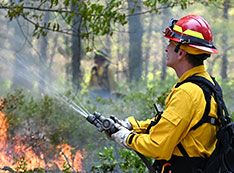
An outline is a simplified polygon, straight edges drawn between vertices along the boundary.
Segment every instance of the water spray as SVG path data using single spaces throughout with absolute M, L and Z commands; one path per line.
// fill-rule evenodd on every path
M 61 101 L 68 106 L 78 113 L 78 114 L 83 116 L 89 122 L 95 126 L 100 132 L 105 131 L 111 134 L 115 133 L 117 130 L 113 123 L 115 123 L 113 119 L 104 117 L 99 113 L 95 112 L 92 114 L 91 115 L 88 111 L 78 99 L 80 105 L 77 105 L 75 102 L 64 95 L 62 95 L 62 96 L 57 93 L 59 93 L 57 89 L 49 84 L 49 83 L 38 74 L 36 73 L 27 66 L 24 68 L 26 68 L 30 71 L 32 71 L 32 75 L 33 74 L 39 79 L 43 81 L 46 85 L 47 86 L 51 87 L 52 90 L 55 91 L 55 97 L 60 101 Z M 18 61 L 19 61 L 21 65 L 25 66 L 25 65 L 18 57 Z
M 79 104 L 81 105 L 77 105 L 75 102 L 64 95 L 62 95 L 58 94 L 62 92 L 57 88 L 56 88 L 52 85 L 46 80 L 43 78 L 36 72 L 24 63 L 21 59 L 19 55 L 16 56 L 18 56 L 17 60 L 19 63 L 21 65 L 27 69 L 30 73 L 31 76 L 32 74 L 32 79 L 38 79 L 44 82 L 47 87 L 52 91 L 54 91 L 54 95 L 56 99 L 74 110 L 74 111 L 83 116 L 86 118 L 90 113 L 87 110 L 81 103 L 79 100 Z M 0 60 L 7 64 L 9 67 L 13 66 L 13 64 L 9 62 L 6 58 L 2 57 L 1 56 Z M 18 74 L 17 72 L 17 75 L 22 76 L 26 76 L 20 70 Z
M 58 89 L 51 85 L 37 73 L 33 70 L 31 69 L 23 63 L 20 57 L 16 60 L 29 71 L 32 73 L 30 73 L 35 79 L 35 77 L 40 80 L 44 82 L 51 90 L 55 92 L 55 98 L 64 104 L 71 108 L 80 115 L 84 117 L 89 122 L 95 126 L 100 132 L 105 131 L 111 134 L 115 133 L 117 130 L 114 125 L 114 120 L 110 118 L 107 118 L 103 116 L 99 113 L 95 112 L 93 114 L 89 113 L 89 112 L 80 101 L 81 100 L 78 100 L 79 104 L 78 106 L 75 102 L 64 95 L 59 95 L 59 93 Z M 8 60 L 2 57 L 1 56 L 1 61 L 3 61 L 9 65 L 9 66 L 12 65 Z M 25 75 L 20 73 L 19 71 L 18 75 Z

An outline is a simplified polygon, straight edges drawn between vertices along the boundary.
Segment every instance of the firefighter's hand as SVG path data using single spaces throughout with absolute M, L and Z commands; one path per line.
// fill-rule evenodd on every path
M 129 120 L 128 119 L 127 117 L 125 120 L 119 120 L 116 116 L 112 115 L 109 117 L 114 120 L 114 122 L 119 124 L 124 127 L 128 129 L 128 130 L 132 130 L 133 129 L 131 124 Z
M 117 123 L 115 125 L 117 129 L 120 129 L 117 132 L 111 135 L 111 139 L 112 139 L 116 142 L 121 146 L 124 148 L 128 149 L 132 149 L 127 145 L 127 140 L 128 136 L 132 133 L 131 131 L 122 126 Z

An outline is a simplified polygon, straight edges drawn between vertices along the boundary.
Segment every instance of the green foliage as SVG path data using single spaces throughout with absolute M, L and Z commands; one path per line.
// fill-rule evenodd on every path
M 142 83 L 134 84 L 130 86 L 135 86 L 130 89 L 125 87 L 127 86 L 123 84 L 123 86 L 120 84 L 122 88 L 120 88 L 120 94 L 118 95 L 122 95 L 119 99 L 115 99 L 114 102 L 113 106 L 110 107 L 112 113 L 117 115 L 120 116 L 122 115 L 121 119 L 129 116 L 133 116 L 138 119 L 144 119 L 151 118 L 155 115 L 155 111 L 154 104 L 156 104 L 159 109 L 159 111 L 163 111 L 165 104 L 165 100 L 171 89 L 173 85 L 176 81 L 173 76 L 168 75 L 168 79 L 161 81 L 159 77 L 155 75 L 155 79 L 150 80 L 146 81 L 142 81 Z
M 27 171 L 27 164 L 28 160 L 25 160 L 25 156 L 21 156 L 20 158 L 14 157 L 14 160 L 13 165 L 16 165 L 16 169 L 15 167 L 16 172 L 23 171 Z
M 26 20 L 35 26 L 33 32 L 33 36 L 40 38 L 41 35 L 46 36 L 48 31 L 60 32 L 68 34 L 72 34 L 72 30 L 69 29 L 69 25 L 79 25 L 78 29 L 85 28 L 80 34 L 81 38 L 85 39 L 89 39 L 93 34 L 98 35 L 104 35 L 108 34 L 112 35 L 113 33 L 114 24 L 117 23 L 124 25 L 127 23 L 126 14 L 118 9 L 123 5 L 123 1 L 119 0 L 118 1 L 114 0 L 107 2 L 107 4 L 99 1 L 93 2 L 89 0 L 85 1 L 65 0 L 62 3 L 57 0 L 44 0 L 46 1 L 37 0 L 32 2 L 28 1 L 21 0 L 20 2 L 12 2 L 3 4 L 2 3 L 0 7 L 4 8 L 8 10 L 8 16 L 10 20 L 17 19 L 20 15 Z M 52 20 L 47 23 L 43 21 L 46 12 L 53 13 L 54 18 L 58 18 L 57 22 L 53 22 L 56 20 Z
M 73 171 L 72 170 L 71 166 L 67 163 L 64 162 L 63 164 L 63 168 L 65 169 L 61 170 L 65 173 L 69 173 Z
M 70 90 L 65 93 L 55 97 L 44 95 L 38 97 L 30 95 L 30 93 L 23 90 L 16 90 L 13 92 L 7 94 L 2 100 L 3 105 L 1 109 L 5 114 L 7 116 L 9 125 L 8 132 L 9 136 L 13 138 L 16 134 L 22 137 L 28 137 L 26 142 L 34 144 L 34 148 L 45 148 L 43 149 L 53 146 L 55 150 L 56 146 L 64 142 L 76 148 L 80 147 L 85 148 L 88 153 L 84 161 L 96 166 L 98 162 L 94 151 L 93 153 L 93 147 L 97 151 L 110 143 L 100 133 L 81 116 L 68 105 L 73 102 L 78 105 L 82 103 L 87 110 L 91 113 L 95 111 L 102 113 L 103 115 L 107 117 L 111 114 L 116 114 L 120 118 L 131 115 L 141 118 L 147 117 L 150 118 L 154 116 L 154 111 L 153 104 L 158 102 L 158 105 L 164 105 L 163 100 L 166 95 L 167 91 L 160 93 L 157 89 L 153 87 L 146 88 L 139 92 L 126 92 L 126 96 L 118 98 L 107 100 L 101 98 L 97 98 L 96 102 L 93 101 L 86 96 L 81 94 L 77 96 L 73 95 Z M 43 150 L 46 156 L 50 154 L 47 150 Z M 66 98 L 67 102 L 60 101 Z M 64 170 L 69 170 L 69 167 L 65 167 Z M 116 164 L 114 161 L 112 167 Z M 34 139 L 30 137 L 34 135 Z M 92 142 L 96 140 L 96 144 Z M 104 168 L 108 170 L 112 168 Z M 131 157 L 130 152 L 128 157 Z
M 109 172 L 113 172 L 119 170 L 121 170 L 125 172 L 142 173 L 146 171 L 146 167 L 137 154 L 132 151 L 131 151 L 124 149 L 119 149 L 118 152 L 119 157 L 117 161 L 116 159 L 118 156 L 113 153 L 113 147 L 108 147 L 110 148 L 104 147 L 104 152 L 100 152 L 98 153 L 101 163 L 101 165 L 95 166 L 93 166 L 91 171 L 94 172 L 105 172 L 103 173 Z
M 29 170 L 27 167 L 28 164 L 30 164 L 30 160 L 26 160 L 24 155 L 23 154 L 20 158 L 14 157 L 14 163 L 13 161 L 14 170 L 11 168 L 7 168 L 10 172 L 15 173 L 36 173 L 34 172 L 39 173 L 45 173 L 49 171 L 42 168 L 36 168 L 32 170 Z M 64 173 L 71 173 L 73 172 L 71 166 L 66 162 L 63 163 L 63 168 L 65 168 L 61 171 Z M 54 172 L 53 170 L 50 171 Z
M 22 173 L 20 172 L 29 173 L 35 173 L 33 172 L 42 173 L 46 173 L 46 171 L 42 168 L 36 168 L 33 170 L 29 170 L 27 167 L 29 163 L 30 165 L 30 160 L 26 160 L 25 156 L 23 154 L 22 156 L 18 158 L 16 157 L 14 157 L 14 163 L 13 161 L 14 170 L 11 168 L 9 168 L 7 169 L 11 171 L 9 172 L 16 173 Z
M 158 89 L 154 87 L 149 87 L 151 88 L 146 88 L 146 91 L 144 92 L 140 91 L 138 92 L 132 93 L 124 98 L 125 104 L 128 105 L 132 105 L 130 109 L 137 110 L 132 112 L 134 116 L 139 115 L 140 115 L 141 118 L 146 118 L 153 117 L 153 116 L 155 112 L 154 108 L 154 104 L 158 104 L 159 105 L 161 110 L 163 109 L 165 104 L 165 100 L 170 91 L 166 90 L 160 93 L 157 92 Z
M 34 25 L 33 36 L 39 38 L 42 36 L 46 36 L 48 31 L 59 32 L 66 34 L 74 34 L 71 28 L 77 26 L 78 34 L 80 34 L 81 38 L 91 40 L 93 37 L 93 35 L 113 35 L 113 33 L 116 29 L 116 24 L 122 25 L 122 26 L 127 24 L 127 18 L 129 15 L 127 10 L 124 10 L 127 4 L 121 0 L 98 1 L 84 0 L 86 1 L 66 0 L 61 1 L 55 0 L 39 0 L 31 1 L 21 0 L 19 1 L 11 1 L 7 3 L 0 3 L 0 8 L 3 8 L 7 10 L 7 16 L 11 21 L 21 16 L 30 23 Z M 131 10 L 131 15 L 135 15 L 136 8 L 140 8 L 145 9 L 150 13 L 154 12 L 159 13 L 163 9 L 168 8 L 172 8 L 179 5 L 182 9 L 186 9 L 188 6 L 201 1 L 182 0 L 184 1 L 178 0 L 169 1 L 167 0 L 146 0 L 140 5 L 134 0 L 135 6 Z M 44 22 L 44 17 L 46 12 L 49 12 L 52 16 L 49 22 Z M 87 48 L 88 52 L 91 49 L 88 44 Z
M 22 93 L 23 90 L 17 90 L 13 93 L 8 93 L 6 97 L 1 100 L 2 104 L 1 110 L 5 111 L 6 114 L 8 119 L 9 129 L 7 130 L 12 131 L 11 129 L 12 129 L 16 128 L 20 121 L 20 119 L 13 113 L 17 110 L 15 109 L 20 109 L 25 103 L 25 99 L 23 94 Z M 11 117 L 10 115 L 11 113 Z
M 155 114 L 155 110 L 153 104 L 157 104 L 162 111 L 164 107 L 165 99 L 169 93 L 172 83 L 176 83 L 171 75 L 169 78 L 164 81 L 157 80 L 148 81 L 148 83 L 140 85 L 138 89 L 124 90 L 124 96 L 108 100 L 98 98 L 94 101 L 89 98 L 85 94 L 75 95 L 70 91 L 55 97 L 44 95 L 39 97 L 31 96 L 30 93 L 19 90 L 9 93 L 2 99 L 3 106 L 2 104 L 1 110 L 5 112 L 9 123 L 8 132 L 12 138 L 17 134 L 24 136 L 29 133 L 29 136 L 35 136 L 34 139 L 30 139 L 32 143 L 41 144 L 45 145 L 44 149 L 51 145 L 57 146 L 63 142 L 66 142 L 76 148 L 80 147 L 85 148 L 87 155 L 83 161 L 85 169 L 100 172 L 109 172 L 117 170 L 122 170 L 125 172 L 145 172 L 146 169 L 138 156 L 134 152 L 126 150 L 119 150 L 118 153 L 112 148 L 104 148 L 104 152 L 102 147 L 113 145 L 113 142 L 107 141 L 103 134 L 99 132 L 81 116 L 68 105 L 73 102 L 78 105 L 81 102 L 87 110 L 91 113 L 95 111 L 102 113 L 106 118 L 113 114 L 122 119 L 128 116 L 132 115 L 138 119 L 152 118 Z M 232 97 L 232 89 L 233 81 L 231 80 L 219 82 L 223 89 L 225 100 L 233 118 Z M 25 161 L 21 157 L 21 161 L 18 167 L 26 169 Z M 68 164 L 64 164 L 64 172 L 68 172 L 72 170 Z M 60 98 L 67 98 L 67 103 L 61 102 Z M 101 151 L 98 153 L 99 159 L 97 158 L 96 151 Z M 90 165 L 98 165 L 90 168 Z
M 8 119 L 9 128 L 8 129 L 9 134 L 13 137 L 17 134 L 25 135 L 30 136 L 38 136 L 38 140 L 49 140 L 53 145 L 58 145 L 64 142 L 68 141 L 68 139 L 73 138 L 74 145 L 78 144 L 77 143 L 77 135 L 84 138 L 86 134 L 92 133 L 92 130 L 90 131 L 91 128 L 87 128 L 88 124 L 81 123 L 84 121 L 83 117 L 79 115 L 60 100 L 50 97 L 47 95 L 37 98 L 32 96 L 28 93 L 26 93 L 22 90 L 16 90 L 12 93 L 8 93 L 6 97 L 2 99 L 3 106 L 1 111 L 4 111 Z M 81 131 L 86 131 L 87 133 L 85 134 Z M 26 132 L 26 128 L 28 131 Z
M 108 147 L 104 147 L 104 152 L 100 152 L 98 153 L 100 160 L 102 163 L 102 165 L 94 166 L 93 166 L 91 171 L 95 172 L 96 171 L 101 171 L 107 173 L 105 172 L 110 172 L 114 171 L 114 170 L 117 165 L 118 161 L 114 158 L 113 153 L 113 147 L 107 148 Z
M 218 81 L 221 86 L 222 87 L 224 100 L 229 112 L 232 116 L 233 120 L 234 118 L 234 105 L 233 107 L 234 94 L 233 96 L 234 88 L 233 90 L 234 80 L 232 79 L 227 79 L 223 80 L 220 80 Z
M 146 171 L 146 168 L 144 164 L 138 155 L 132 151 L 124 149 L 125 150 L 120 149 L 119 151 L 118 149 L 120 156 L 119 167 L 125 172 L 142 173 Z M 147 160 L 151 161 L 153 160 L 149 159 Z

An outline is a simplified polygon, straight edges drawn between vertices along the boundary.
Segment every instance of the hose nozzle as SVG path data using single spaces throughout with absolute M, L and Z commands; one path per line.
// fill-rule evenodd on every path
M 98 131 L 103 132 L 101 131 L 105 131 L 111 134 L 112 134 L 118 131 L 118 130 L 114 125 L 115 123 L 112 119 L 108 118 L 107 118 L 103 116 L 99 113 L 97 112 L 92 113 L 94 114 L 89 114 L 87 118 L 86 118 L 89 122 L 97 127 Z

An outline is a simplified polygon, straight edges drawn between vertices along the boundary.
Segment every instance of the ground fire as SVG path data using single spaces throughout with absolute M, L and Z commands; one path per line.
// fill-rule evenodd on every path
M 78 150 L 73 154 L 72 152 L 73 148 L 67 144 L 62 144 L 61 146 L 57 146 L 53 156 L 48 156 L 48 152 L 40 151 L 35 152 L 33 145 L 26 144 L 24 138 L 15 137 L 13 138 L 9 138 L 7 132 L 7 119 L 1 111 L 0 114 L 0 172 L 9 172 L 9 169 L 19 172 L 23 170 L 16 170 L 18 169 L 22 169 L 22 165 L 17 167 L 16 161 L 22 163 L 23 160 L 26 164 L 24 170 L 35 170 L 33 169 L 39 168 L 47 170 L 61 170 L 61 171 L 70 166 L 71 172 L 82 172 L 82 161 L 83 157 L 82 154 L 86 151 L 82 150 L 82 151 Z M 45 150 L 50 150 L 50 147 Z M 47 158 L 53 158 L 53 160 Z M 30 137 L 33 138 L 33 136 Z

